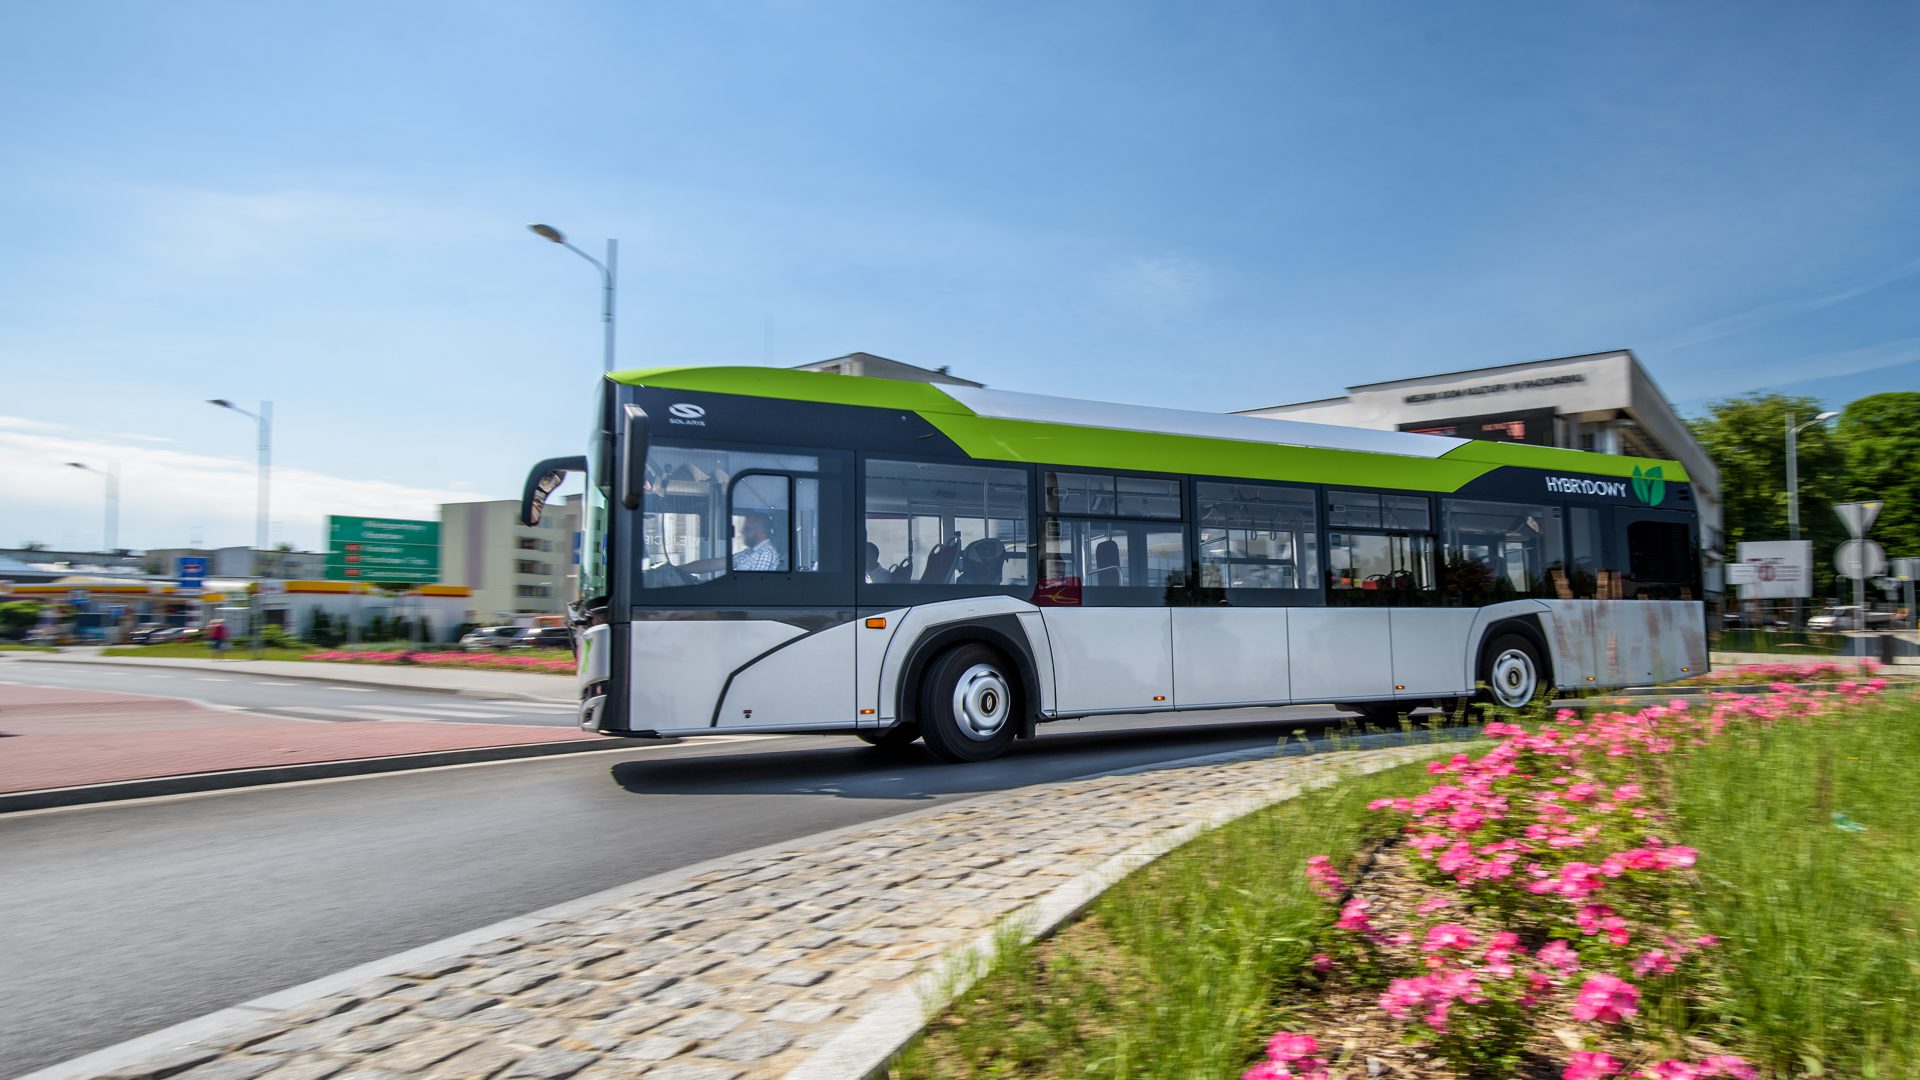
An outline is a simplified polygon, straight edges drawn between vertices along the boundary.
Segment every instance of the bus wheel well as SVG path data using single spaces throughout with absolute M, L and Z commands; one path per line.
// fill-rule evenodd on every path
M 1481 637 L 1474 668 L 1475 680 L 1479 680 L 1488 663 L 1491 646 L 1501 638 L 1510 635 L 1518 636 L 1526 640 L 1536 651 L 1541 669 L 1541 685 L 1545 690 L 1555 686 L 1552 655 L 1537 615 L 1524 615 L 1502 620 L 1487 626 Z
M 966 645 L 981 645 L 994 650 L 1017 672 L 1020 683 L 1021 715 L 1017 718 L 1019 738 L 1033 738 L 1039 705 L 1039 685 L 1034 663 L 1017 618 L 1008 615 L 929 628 L 914 644 L 894 690 L 899 723 L 919 724 L 920 683 L 933 660 L 944 653 Z

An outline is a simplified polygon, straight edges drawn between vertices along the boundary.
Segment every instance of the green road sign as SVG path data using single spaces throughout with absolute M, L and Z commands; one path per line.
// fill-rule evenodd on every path
M 328 518 L 329 550 L 337 550 L 345 543 L 382 543 L 420 545 L 437 549 L 440 542 L 440 522 L 434 521 L 344 516 L 335 515 Z
M 344 516 L 329 516 L 326 578 L 332 580 L 423 583 L 437 583 L 440 579 L 439 522 L 432 521 Z

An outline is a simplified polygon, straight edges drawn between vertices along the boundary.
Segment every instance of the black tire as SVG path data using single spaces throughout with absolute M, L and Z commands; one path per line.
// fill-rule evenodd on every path
M 899 723 L 891 728 L 881 731 L 859 731 L 855 733 L 857 738 L 871 746 L 885 750 L 894 751 L 904 749 L 920 738 L 920 733 L 917 725 L 910 723 Z
M 1528 637 L 1508 632 L 1496 638 L 1484 649 L 1480 677 L 1486 688 L 1485 697 L 1492 704 L 1508 708 L 1526 708 L 1549 694 L 1549 674 L 1534 643 Z
M 957 646 L 932 660 L 920 680 L 918 725 L 923 742 L 934 755 L 948 762 L 975 762 L 999 756 L 1010 746 L 1017 733 L 1022 706 L 1018 671 L 996 649 L 976 643 Z

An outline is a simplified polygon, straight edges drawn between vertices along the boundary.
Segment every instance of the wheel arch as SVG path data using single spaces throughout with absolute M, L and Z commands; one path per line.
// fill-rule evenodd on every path
M 1553 651 L 1539 613 L 1527 613 L 1508 617 L 1489 623 L 1482 632 L 1475 654 L 1473 680 L 1476 685 L 1481 681 L 1487 665 L 1492 644 L 1507 633 L 1522 637 L 1534 646 L 1542 666 L 1541 687 L 1549 692 L 1556 687 L 1555 678 L 1556 671 Z
M 1032 738 L 1037 724 L 1040 695 L 1040 681 L 1032 650 L 1017 616 L 1007 614 L 931 626 L 915 640 L 908 653 L 894 688 L 897 718 L 900 723 L 920 723 L 918 685 L 930 662 L 937 656 L 956 646 L 978 643 L 991 647 L 1005 656 L 1015 669 L 1021 691 L 1021 705 L 1017 733 L 1018 738 Z

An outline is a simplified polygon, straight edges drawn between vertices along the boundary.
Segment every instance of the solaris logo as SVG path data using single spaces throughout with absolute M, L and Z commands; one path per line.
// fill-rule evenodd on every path
M 1650 506 L 1658 506 L 1663 502 L 1666 484 L 1663 475 L 1663 466 L 1650 466 L 1643 471 L 1641 467 L 1636 465 L 1632 472 L 1632 486 L 1635 496 L 1643 503 Z

